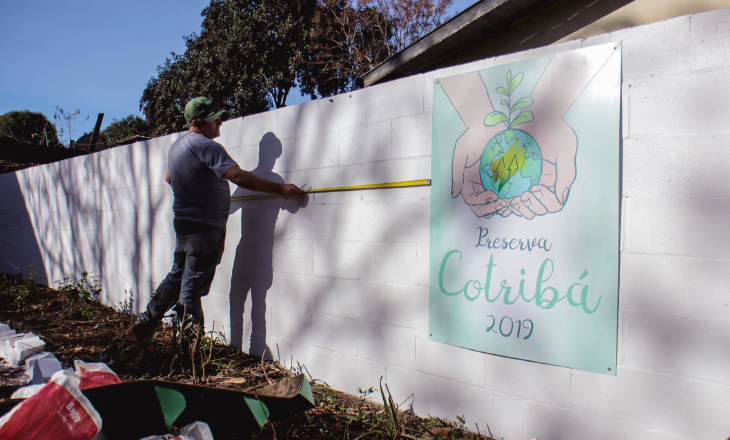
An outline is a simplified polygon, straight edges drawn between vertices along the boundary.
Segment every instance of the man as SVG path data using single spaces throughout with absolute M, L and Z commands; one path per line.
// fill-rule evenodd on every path
M 277 194 L 289 200 L 302 196 L 302 191 L 294 185 L 269 181 L 241 169 L 221 145 L 212 140 L 220 135 L 221 117 L 226 111 L 220 111 L 207 97 L 196 97 L 186 104 L 184 115 L 190 127 L 188 132 L 172 144 L 168 154 L 168 168 L 165 179 L 173 188 L 173 208 L 176 243 L 172 270 L 159 286 L 146 308 L 132 328 L 132 333 L 141 342 L 148 342 L 167 311 L 179 301 L 185 314 L 189 314 L 194 322 L 202 327 L 205 320 L 200 299 L 208 294 L 215 272 L 224 250 L 225 230 L 230 209 L 229 180 L 245 189 Z

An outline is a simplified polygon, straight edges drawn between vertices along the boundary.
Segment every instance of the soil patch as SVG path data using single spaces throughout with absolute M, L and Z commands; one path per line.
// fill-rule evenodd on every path
M 65 367 L 72 367 L 74 358 L 89 362 L 106 362 L 123 380 L 154 379 L 249 391 L 298 373 L 283 367 L 277 362 L 250 355 L 228 346 L 214 334 L 201 338 L 191 356 L 185 354 L 188 347 L 182 340 L 178 326 L 167 326 L 159 330 L 147 348 L 140 346 L 128 330 L 135 320 L 134 316 L 123 311 L 125 304 L 120 305 L 120 310 L 105 306 L 93 300 L 95 283 L 91 280 L 67 281 L 56 290 L 35 283 L 20 276 L 0 275 L 0 320 L 20 332 L 34 332 L 46 342 L 46 351 L 52 352 Z M 463 421 L 450 422 L 437 418 L 427 419 L 415 416 L 410 410 L 403 411 L 387 392 L 372 388 L 359 397 L 333 390 L 320 380 L 311 380 L 316 407 L 289 420 L 266 424 L 258 439 L 290 438 L 303 439 L 461 439 L 490 440 L 491 437 L 466 430 Z M 0 366 L 0 399 L 28 381 L 22 370 L 9 368 Z M 381 397 L 385 405 L 365 399 L 366 395 Z

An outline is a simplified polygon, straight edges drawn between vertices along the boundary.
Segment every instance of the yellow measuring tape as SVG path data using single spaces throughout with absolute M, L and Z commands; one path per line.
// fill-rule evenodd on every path
M 420 180 L 414 180 L 373 184 L 337 187 L 308 189 L 303 192 L 306 194 L 344 191 L 363 190 L 374 189 L 397 188 L 410 187 L 427 186 L 431 185 L 431 179 L 422 179 Z M 231 197 L 231 201 L 237 201 L 258 198 L 273 197 L 278 195 L 272 194 L 257 194 L 251 195 Z

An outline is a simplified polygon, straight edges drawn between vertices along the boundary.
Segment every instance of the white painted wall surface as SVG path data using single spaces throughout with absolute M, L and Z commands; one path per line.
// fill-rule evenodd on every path
M 726 179 L 730 158 L 730 10 L 718 10 L 421 75 L 322 100 L 226 122 L 220 141 L 244 169 L 267 169 L 258 156 L 269 158 L 281 146 L 272 171 L 291 183 L 323 187 L 430 178 L 432 79 L 521 59 L 610 42 L 623 43 L 623 180 L 618 368 L 616 377 L 498 357 L 428 341 L 429 187 L 317 194 L 302 208 L 273 199 L 236 203 L 228 224 L 227 249 L 204 307 L 208 325 L 235 337 L 232 344 L 260 353 L 265 347 L 286 365 L 303 363 L 313 376 L 349 393 L 377 385 L 382 374 L 398 401 L 414 393 L 413 407 L 417 413 L 466 418 L 467 424 L 506 439 L 580 440 L 593 439 L 725 439 L 730 433 L 730 186 Z M 170 136 L 0 176 L 0 272 L 25 271 L 31 262 L 49 282 L 87 270 L 102 276 L 105 304 L 116 305 L 125 299 L 125 290 L 134 289 L 139 310 L 170 268 L 174 243 L 170 188 L 163 182 L 167 148 L 178 135 Z

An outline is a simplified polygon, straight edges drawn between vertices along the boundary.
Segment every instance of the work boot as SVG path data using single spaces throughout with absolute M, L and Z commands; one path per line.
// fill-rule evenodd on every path
M 148 345 L 151 341 L 156 329 L 156 324 L 158 323 L 143 319 L 142 315 L 137 319 L 136 323 L 131 326 L 130 331 L 134 336 L 139 343 L 144 345 Z
M 130 329 L 131 332 L 139 342 L 145 345 L 149 344 L 155 332 L 157 327 L 163 319 L 164 315 L 172 306 L 175 299 L 164 298 L 159 291 L 155 291 L 145 311 L 139 315 L 135 324 Z

